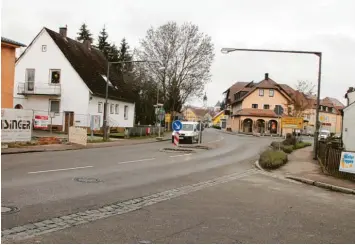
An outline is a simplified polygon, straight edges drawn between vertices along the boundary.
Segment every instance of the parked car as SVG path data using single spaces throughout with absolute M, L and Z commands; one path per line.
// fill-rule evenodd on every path
M 330 131 L 328 130 L 320 130 L 319 137 L 318 135 L 318 140 L 323 140 L 327 139 L 330 135 Z

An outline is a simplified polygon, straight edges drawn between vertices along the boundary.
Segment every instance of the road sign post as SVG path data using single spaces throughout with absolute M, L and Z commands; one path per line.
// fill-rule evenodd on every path
M 274 109 L 275 114 L 278 116 L 278 128 L 279 130 L 277 131 L 280 131 L 280 135 L 281 135 L 281 131 L 282 131 L 280 119 L 282 114 L 284 113 L 284 110 L 282 106 L 278 105 L 276 105 Z M 280 143 L 279 145 L 279 151 L 280 149 Z
M 172 124 L 172 128 L 175 132 L 174 137 L 174 145 L 177 146 L 179 145 L 179 132 L 182 128 L 182 124 L 181 121 L 177 120 L 175 120 Z

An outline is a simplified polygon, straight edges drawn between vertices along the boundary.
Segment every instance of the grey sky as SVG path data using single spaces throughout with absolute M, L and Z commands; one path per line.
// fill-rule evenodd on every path
M 323 55 L 322 97 L 329 96 L 337 98 L 344 102 L 343 97 L 349 86 L 355 86 L 355 0 L 299 0 L 295 1 L 287 0 L 210 0 L 181 0 L 177 1 L 159 0 L 114 0 L 89 1 L 79 0 L 63 0 L 59 1 L 37 0 L 2 0 L 2 36 L 8 37 L 28 45 L 43 26 L 58 31 L 59 26 L 68 25 L 68 33 L 69 37 L 75 37 L 80 26 L 84 21 L 96 38 L 101 28 L 106 25 L 110 40 L 117 43 L 125 36 L 131 47 L 136 47 L 150 26 L 158 26 L 168 21 L 191 22 L 198 25 L 202 31 L 211 36 L 215 46 L 216 57 L 212 69 L 212 82 L 208 84 L 206 88 L 209 104 L 214 105 L 216 101 L 222 98 L 222 92 L 237 81 L 260 81 L 266 71 L 277 83 L 284 83 L 294 86 L 297 80 L 306 80 L 316 83 L 317 79 L 318 60 L 316 56 L 310 55 L 299 55 L 237 52 L 226 55 L 220 53 L 221 47 L 258 48 L 322 51 Z M 194 100 L 194 104 L 202 104 L 201 100 Z

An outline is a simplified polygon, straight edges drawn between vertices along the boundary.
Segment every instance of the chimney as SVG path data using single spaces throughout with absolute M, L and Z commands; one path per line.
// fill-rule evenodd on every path
M 67 37 L 67 25 L 64 27 L 60 27 L 59 30 L 60 35 L 64 36 L 62 37 Z
M 265 73 L 265 80 L 268 80 L 269 78 L 269 73 Z
M 83 43 L 86 49 L 91 50 L 91 41 L 89 40 L 84 40 Z

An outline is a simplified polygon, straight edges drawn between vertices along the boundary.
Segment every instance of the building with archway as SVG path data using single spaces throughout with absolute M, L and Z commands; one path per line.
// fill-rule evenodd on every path
M 258 83 L 253 82 L 237 82 L 225 92 L 227 100 L 227 104 L 230 111 L 230 115 L 227 124 L 227 128 L 236 132 L 250 134 L 284 134 L 292 130 L 282 130 L 280 126 L 281 124 L 281 117 L 286 116 L 292 109 L 292 98 L 283 87 L 275 82 L 274 80 L 270 79 L 268 73 L 266 73 L 264 79 Z M 283 108 L 283 115 L 277 115 L 274 111 L 276 107 Z

